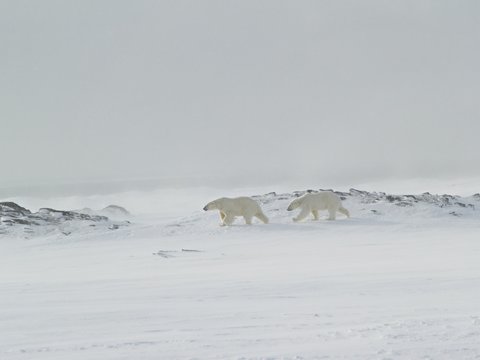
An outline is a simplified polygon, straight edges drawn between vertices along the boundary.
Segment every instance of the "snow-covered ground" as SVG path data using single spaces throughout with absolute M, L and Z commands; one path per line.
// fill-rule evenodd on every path
M 426 195 L 423 200 L 402 206 L 402 198 L 394 199 L 377 194 L 350 193 L 343 202 L 353 215 L 349 220 L 339 215 L 337 221 L 292 223 L 294 214 L 285 210 L 293 194 L 271 194 L 258 197 L 271 223 L 246 226 L 239 220 L 231 227 L 219 227 L 218 213 L 201 211 L 206 202 L 220 196 L 253 195 L 261 192 L 251 189 L 229 192 L 207 189 L 172 189 L 148 192 L 46 199 L 36 198 L 10 198 L 35 212 L 41 207 L 68 209 L 101 208 L 113 203 L 124 206 L 133 214 L 131 226 L 94 232 L 80 231 L 67 235 L 56 233 L 39 236 L 1 236 L 0 244 L 0 360 L 155 359 L 480 359 L 480 198 L 472 196 L 447 200 Z

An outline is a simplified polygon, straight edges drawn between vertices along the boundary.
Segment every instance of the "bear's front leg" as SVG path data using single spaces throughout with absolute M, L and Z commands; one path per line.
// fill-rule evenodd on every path
M 299 214 L 298 214 L 296 218 L 293 218 L 293 221 L 296 222 L 302 221 L 304 219 L 309 215 L 310 211 L 309 209 L 305 208 L 304 209 L 303 208 Z
M 220 211 L 220 216 L 222 223 L 223 223 L 226 216 L 226 214 L 224 212 Z
M 232 224 L 235 218 L 234 216 L 227 214 L 226 215 L 223 221 L 223 226 L 228 226 Z
M 224 212 L 220 211 L 219 212 L 221 220 L 220 226 L 224 226 L 226 225 L 225 222 L 226 214 Z

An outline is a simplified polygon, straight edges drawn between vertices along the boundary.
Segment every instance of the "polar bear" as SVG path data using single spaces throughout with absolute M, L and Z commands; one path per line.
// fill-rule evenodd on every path
M 227 198 L 223 197 L 210 202 L 202 209 L 206 211 L 211 210 L 219 210 L 221 219 L 222 221 L 221 226 L 230 225 L 232 224 L 236 216 L 243 216 L 247 225 L 251 225 L 253 217 L 256 217 L 266 224 L 269 220 L 263 212 L 256 201 L 248 197 Z
M 338 195 L 330 191 L 324 191 L 322 192 L 306 194 L 292 201 L 286 210 L 291 211 L 300 207 L 301 211 L 296 218 L 292 220 L 296 222 L 304 220 L 311 212 L 315 220 L 318 220 L 318 210 L 328 210 L 329 214 L 328 220 L 335 220 L 337 211 L 349 217 L 350 217 L 349 211 L 342 206 L 341 200 Z

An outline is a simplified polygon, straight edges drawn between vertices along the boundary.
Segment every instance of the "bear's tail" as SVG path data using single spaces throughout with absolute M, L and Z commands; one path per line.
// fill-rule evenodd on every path
M 338 211 L 348 217 L 350 217 L 350 215 L 349 211 L 345 208 L 341 206 L 338 210 Z
M 267 216 L 262 212 L 258 212 L 255 216 L 259 219 L 266 224 L 268 224 L 269 220 Z

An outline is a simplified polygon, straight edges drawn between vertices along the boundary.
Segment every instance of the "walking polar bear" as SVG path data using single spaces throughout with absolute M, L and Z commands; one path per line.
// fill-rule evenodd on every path
M 323 192 L 306 194 L 292 201 L 286 210 L 291 211 L 300 207 L 301 210 L 297 217 L 293 218 L 293 221 L 298 222 L 303 220 L 311 213 L 316 221 L 319 218 L 318 210 L 328 210 L 329 214 L 328 220 L 335 220 L 337 211 L 349 217 L 350 216 L 349 211 L 342 206 L 341 200 L 338 195 L 330 191 L 325 191 Z
M 223 197 L 210 202 L 202 209 L 206 211 L 211 210 L 219 210 L 222 223 L 221 226 L 231 225 L 236 217 L 240 216 L 244 217 L 246 224 L 251 225 L 253 217 L 256 217 L 266 224 L 270 221 L 265 215 L 256 201 L 248 197 L 227 198 Z

